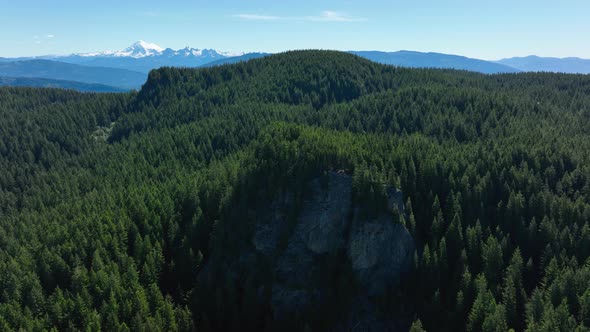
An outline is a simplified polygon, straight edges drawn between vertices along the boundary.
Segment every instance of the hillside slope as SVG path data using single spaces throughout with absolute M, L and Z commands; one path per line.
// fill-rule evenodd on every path
M 0 330 L 244 330 L 319 331 L 364 328 L 379 331 L 398 331 L 420 326 L 429 331 L 531 330 L 586 330 L 590 241 L 590 78 L 586 75 L 531 73 L 487 75 L 465 71 L 405 68 L 383 65 L 344 52 L 296 51 L 235 64 L 197 69 L 163 68 L 152 71 L 139 93 L 87 94 L 58 89 L 0 88 L 0 261 Z

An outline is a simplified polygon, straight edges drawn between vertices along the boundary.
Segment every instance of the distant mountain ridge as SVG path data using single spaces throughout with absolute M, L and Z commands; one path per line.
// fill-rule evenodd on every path
M 351 51 L 351 53 L 379 63 L 405 67 L 424 68 L 439 68 L 465 70 L 489 74 L 502 73 L 513 73 L 521 71 L 509 66 L 488 61 L 470 58 L 462 56 L 430 52 L 426 53 L 411 51 L 383 52 L 378 51 Z
M 161 67 L 209 67 L 242 62 L 271 55 L 263 52 L 239 53 L 224 52 L 213 49 L 203 49 L 188 47 L 176 50 L 162 47 L 156 44 L 141 40 L 119 51 L 107 51 L 61 55 L 49 55 L 36 57 L 0 58 L 0 76 L 10 77 L 12 84 L 35 86 L 53 86 L 77 89 L 81 91 L 115 89 L 127 90 L 140 88 L 145 81 L 150 71 Z M 489 74 L 540 71 L 590 74 L 590 60 L 575 58 L 546 58 L 535 56 L 507 58 L 496 61 L 490 61 L 455 55 L 431 52 L 399 51 L 393 52 L 371 51 L 350 51 L 348 52 L 378 63 L 404 67 L 449 69 L 464 70 Z M 99 84 L 107 87 L 88 87 L 87 84 Z M 65 81 L 68 83 L 42 81 L 38 79 Z
M 259 58 L 265 57 L 273 54 L 270 53 L 254 52 L 252 53 L 246 53 L 240 56 L 230 57 L 204 64 L 200 67 L 207 67 L 223 65 L 229 64 L 233 64 Z
M 164 51 L 164 49 L 156 44 L 147 42 L 140 40 L 127 48 L 123 50 L 119 51 L 106 51 L 94 53 L 83 53 L 71 54 L 74 56 L 88 57 L 103 56 L 124 57 L 128 57 L 139 58 L 143 57 L 156 55 Z
M 126 69 L 146 73 L 153 69 L 165 66 L 182 67 L 198 67 L 211 62 L 224 59 L 243 55 L 243 53 L 235 53 L 218 51 L 213 49 L 202 49 L 187 47 L 176 50 L 169 48 L 164 48 L 156 44 L 146 42 L 141 40 L 124 49 L 119 51 L 109 51 L 90 53 L 80 53 L 62 56 L 46 56 L 42 58 L 64 62 L 96 67 L 96 66 Z
M 99 84 L 127 90 L 140 88 L 147 78 L 147 74 L 128 70 L 115 68 L 82 66 L 80 65 L 49 60 L 25 60 L 27 61 L 5 62 L 0 62 L 0 76 L 16 78 L 39 78 L 59 80 L 73 81 L 92 84 Z
M 174 55 L 191 56 L 200 57 L 198 56 L 217 55 L 226 57 L 239 56 L 245 54 L 243 53 L 220 52 L 212 49 L 204 49 L 192 48 L 188 46 L 182 49 L 174 50 L 170 48 L 164 48 L 154 43 L 151 43 L 140 40 L 123 50 L 117 51 L 109 51 L 90 53 L 76 53 L 69 56 L 92 57 L 102 56 L 105 57 L 128 57 L 139 58 L 157 56 L 163 55 L 168 56 Z
M 103 93 L 110 92 L 122 92 L 126 90 L 122 89 L 105 85 L 62 80 L 58 80 L 41 78 L 34 78 L 20 77 L 16 78 L 10 77 L 0 77 L 0 86 L 25 87 L 48 88 L 70 89 L 85 92 L 99 92 Z
M 387 52 L 375 51 L 350 51 L 348 52 L 378 63 L 405 67 L 450 69 L 465 70 L 489 74 L 500 73 L 513 73 L 521 71 L 519 70 L 499 63 L 453 55 L 437 53 L 427 53 L 408 51 Z M 223 59 L 203 65 L 202 67 L 207 67 L 227 64 L 231 64 L 267 56 L 272 54 L 266 53 L 247 53 L 241 56 Z
M 502 64 L 524 71 L 532 71 L 536 72 L 539 71 L 554 72 L 571 73 L 590 74 L 590 60 L 574 57 L 563 58 L 547 57 L 541 57 L 532 55 L 525 57 L 517 57 L 502 59 L 495 62 Z
M 213 49 L 187 47 L 177 50 L 162 47 L 156 44 L 140 40 L 126 48 L 118 51 L 107 51 L 84 53 L 77 53 L 66 55 L 49 55 L 36 57 L 6 58 L 0 58 L 0 63 L 11 62 L 19 60 L 49 60 L 94 67 L 106 67 L 123 69 L 140 72 L 147 74 L 151 70 L 166 66 L 177 67 L 206 67 L 240 62 L 269 55 L 271 53 L 257 52 L 246 53 L 240 52 L 226 52 Z M 535 56 L 509 58 L 493 61 L 470 58 L 464 56 L 430 52 L 419 52 L 402 50 L 393 52 L 373 51 L 349 51 L 349 52 L 379 63 L 405 67 L 428 68 L 438 68 L 466 70 L 489 74 L 498 73 L 513 73 L 523 71 L 542 71 L 572 73 L 590 73 L 590 60 L 575 58 L 546 58 Z

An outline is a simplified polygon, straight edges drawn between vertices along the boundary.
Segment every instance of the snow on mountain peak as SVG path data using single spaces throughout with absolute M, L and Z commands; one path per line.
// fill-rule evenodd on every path
M 164 48 L 161 47 L 156 44 L 146 42 L 142 40 L 136 42 L 129 47 L 121 51 L 114 52 L 113 55 L 116 56 L 124 56 L 128 57 L 139 58 L 148 56 L 157 55 L 163 52 Z
M 226 57 L 236 57 L 241 56 L 245 54 L 244 52 L 220 52 L 220 54 Z
M 142 40 L 140 40 L 132 45 L 130 48 L 136 49 L 140 49 L 152 51 L 160 52 L 164 51 L 164 48 L 163 48 L 158 45 L 154 43 L 149 43 Z
M 220 52 L 210 49 L 202 49 L 192 48 L 188 46 L 183 49 L 178 50 L 166 49 L 154 43 L 151 43 L 141 40 L 122 50 L 118 51 L 110 51 L 90 53 L 85 53 L 73 54 L 75 55 L 85 57 L 125 57 L 140 58 L 163 55 L 163 54 L 176 56 L 193 57 L 231 57 L 243 55 L 243 53 Z

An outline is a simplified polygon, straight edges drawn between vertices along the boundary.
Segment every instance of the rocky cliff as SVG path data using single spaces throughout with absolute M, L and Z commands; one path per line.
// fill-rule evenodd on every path
M 267 308 L 273 322 L 288 322 L 302 316 L 325 320 L 334 319 L 327 325 L 318 324 L 326 329 L 395 330 L 396 323 L 381 320 L 377 312 L 377 300 L 387 295 L 398 286 L 405 273 L 411 269 L 414 250 L 414 240 L 402 224 L 394 222 L 394 212 L 403 215 L 403 201 L 401 192 L 392 188 L 387 190 L 388 200 L 387 209 L 374 218 L 362 213 L 362 207 L 355 206 L 352 197 L 352 179 L 348 174 L 332 172 L 310 181 L 303 199 L 298 203 L 293 193 L 287 191 L 279 195 L 266 208 L 258 209 L 255 214 L 255 221 L 238 256 L 227 256 L 222 268 L 227 279 L 223 282 L 218 281 L 209 266 L 202 270 L 201 282 L 212 287 L 226 287 L 230 284 L 239 284 L 249 280 L 257 280 L 250 286 L 256 288 L 256 298 L 252 304 Z

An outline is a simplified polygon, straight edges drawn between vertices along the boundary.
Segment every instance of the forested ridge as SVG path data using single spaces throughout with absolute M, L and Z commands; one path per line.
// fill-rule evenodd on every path
M 295 192 L 297 197 L 306 197 L 306 181 L 336 169 L 353 176 L 354 203 L 370 212 L 377 209 L 387 187 L 402 189 L 406 213 L 399 218 L 416 242 L 413 267 L 400 289 L 381 295 L 379 315 L 402 320 L 406 329 L 436 331 L 587 331 L 590 324 L 590 76 L 541 73 L 486 75 L 454 70 L 410 69 L 376 64 L 350 54 L 327 51 L 294 51 L 236 64 L 200 69 L 166 68 L 154 70 L 138 93 L 96 94 L 50 89 L 0 88 L 0 330 L 176 331 L 206 330 L 329 330 L 342 320 L 339 302 L 320 311 L 277 320 L 263 298 L 254 296 L 266 278 L 252 273 L 263 268 L 253 265 L 237 285 L 226 281 L 221 273 L 218 280 L 209 284 L 200 277 L 205 266 L 210 270 L 221 269 L 220 262 L 250 245 L 243 239 L 254 221 L 248 216 L 282 192 Z M 347 281 L 346 285 L 334 285 L 345 302 L 355 286 Z

